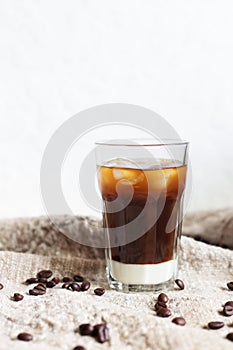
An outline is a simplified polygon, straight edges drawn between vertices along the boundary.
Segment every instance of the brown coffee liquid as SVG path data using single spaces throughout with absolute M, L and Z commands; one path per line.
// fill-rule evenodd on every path
M 117 246 L 117 241 L 112 241 L 111 232 L 109 235 L 109 240 L 114 246 L 111 250 L 112 259 L 119 262 L 130 264 L 154 264 L 164 262 L 175 258 L 174 253 L 178 238 L 181 232 L 182 201 L 186 176 L 186 166 L 174 166 L 174 163 L 170 168 L 168 163 L 164 162 L 164 167 L 159 169 L 153 166 L 148 169 L 137 169 L 122 167 L 100 166 L 98 178 L 104 204 L 103 218 L 106 229 L 111 228 L 120 227 L 121 237 L 121 245 L 123 234 L 126 238 L 129 233 L 125 225 L 136 219 L 146 205 L 148 206 L 142 218 L 142 222 L 148 222 L 153 224 L 148 230 L 135 240 L 124 245 Z M 129 183 L 133 188 L 133 194 L 131 200 L 125 207 L 113 212 L 108 212 L 111 207 L 111 203 L 117 198 L 120 193 L 123 199 L 129 190 Z M 119 180 L 121 185 L 116 187 Z M 159 209 L 160 215 L 156 217 Z

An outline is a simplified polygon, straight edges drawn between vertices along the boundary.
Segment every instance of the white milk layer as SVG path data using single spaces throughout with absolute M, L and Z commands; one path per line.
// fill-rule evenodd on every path
M 111 268 L 111 274 L 114 279 L 120 282 L 127 284 L 157 284 L 162 283 L 167 281 L 173 277 L 177 267 L 177 260 L 172 260 L 156 264 L 129 264 L 121 263 L 113 260 L 110 262 Z

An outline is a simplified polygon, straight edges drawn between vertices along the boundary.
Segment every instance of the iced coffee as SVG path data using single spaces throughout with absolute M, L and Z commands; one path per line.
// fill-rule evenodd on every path
M 119 290 L 131 291 L 158 290 L 169 285 L 176 277 L 177 267 L 178 244 L 181 233 L 183 199 L 186 179 L 187 163 L 176 159 L 144 159 L 131 160 L 122 158 L 115 158 L 98 165 L 98 181 L 103 203 L 103 222 L 108 242 L 106 253 L 108 275 L 110 286 Z

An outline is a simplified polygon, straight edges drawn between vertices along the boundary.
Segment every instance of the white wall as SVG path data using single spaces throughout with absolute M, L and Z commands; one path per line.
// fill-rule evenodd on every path
M 106 0 L 71 0 L 67 1 L 55 0 L 2 0 L 0 4 L 0 159 L 0 217 L 35 215 L 43 214 L 44 210 L 41 202 L 39 184 L 40 163 L 44 148 L 52 134 L 61 123 L 79 111 L 94 105 L 113 102 L 123 102 L 137 104 L 152 109 L 167 119 L 176 129 L 182 138 L 190 140 L 191 145 L 190 151 L 193 169 L 193 195 L 189 210 L 216 208 L 233 204 L 232 190 L 233 168 L 232 162 L 233 136 L 233 108 L 232 104 L 233 86 L 233 2 L 224 0 L 166 0 L 127 0 L 110 1 Z

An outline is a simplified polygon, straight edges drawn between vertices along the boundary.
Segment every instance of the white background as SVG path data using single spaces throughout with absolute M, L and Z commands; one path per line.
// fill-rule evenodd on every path
M 154 110 L 174 126 L 182 138 L 191 141 L 190 153 L 193 169 L 193 192 L 189 210 L 210 209 L 232 205 L 233 157 L 233 5 L 232 0 L 189 0 L 141 0 L 96 1 L 80 0 L 61 1 L 57 0 L 29 0 L 25 1 L 11 0 L 1 0 L 0 5 L 0 162 L 0 217 L 40 215 L 45 213 L 41 200 L 39 179 L 40 163 L 46 145 L 55 130 L 67 119 L 81 110 L 95 105 L 113 102 L 121 102 L 137 104 Z M 81 213 L 85 209 L 78 193 L 73 193 L 72 201 L 76 200 Z

